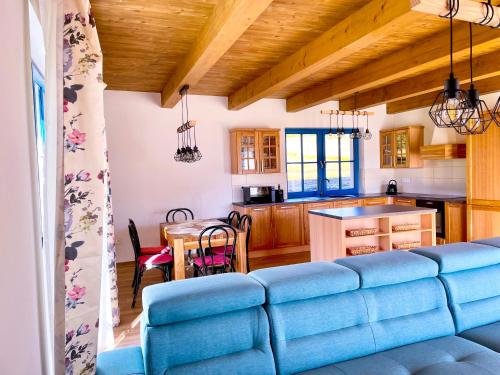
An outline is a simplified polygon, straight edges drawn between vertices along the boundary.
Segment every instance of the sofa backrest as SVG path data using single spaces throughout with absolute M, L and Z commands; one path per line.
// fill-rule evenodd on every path
M 492 323 L 500 320 L 500 238 L 495 238 L 468 243 L 457 243 L 434 247 L 416 249 L 412 251 L 436 261 L 440 269 L 440 277 L 445 286 L 454 320 L 457 334 L 469 329 Z
M 265 300 L 265 289 L 257 282 L 242 274 L 230 273 L 155 285 L 145 288 L 143 292 L 143 306 L 141 339 L 146 375 L 214 374 L 256 374 L 271 375 L 275 374 L 274 362 L 269 339 L 269 325 L 267 316 L 262 306 Z
M 382 253 L 344 258 L 335 262 L 353 270 L 359 274 L 361 286 L 360 292 L 365 301 L 376 352 L 384 351 L 397 347 L 431 339 L 455 334 L 453 322 L 447 303 L 445 291 L 442 284 L 437 277 L 438 267 L 434 261 L 418 255 L 402 251 L 393 251 Z
M 359 286 L 359 276 L 353 271 L 330 262 L 315 262 L 257 270 L 248 275 L 261 283 L 266 289 L 266 305 L 271 327 L 271 340 L 278 375 L 292 374 L 324 366 L 341 361 L 370 354 L 375 351 L 372 333 L 368 323 L 368 317 L 363 297 L 357 290 Z

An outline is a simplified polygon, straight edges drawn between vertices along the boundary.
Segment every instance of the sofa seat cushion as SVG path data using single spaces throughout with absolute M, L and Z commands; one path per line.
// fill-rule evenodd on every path
M 404 346 L 353 360 L 347 361 L 301 373 L 309 375 L 488 375 L 499 374 L 500 364 L 500 354 L 478 344 L 456 336 L 449 336 Z
M 460 336 L 480 344 L 493 350 L 500 353 L 500 321 L 492 324 L 486 325 L 468 330 L 461 333 Z
M 132 347 L 128 347 L 100 353 L 97 358 L 96 375 L 144 375 L 145 372 L 141 347 L 137 346 Z

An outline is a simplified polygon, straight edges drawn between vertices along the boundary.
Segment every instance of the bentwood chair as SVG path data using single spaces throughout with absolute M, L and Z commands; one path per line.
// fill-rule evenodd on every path
M 247 232 L 246 233 L 245 244 L 246 258 L 247 268 L 247 272 L 250 272 L 249 260 L 248 255 L 249 242 L 251 230 L 252 223 L 252 219 L 250 215 L 243 215 L 239 218 L 237 226 L 239 230 Z M 224 253 L 224 248 L 223 246 L 219 246 L 212 249 L 212 250 L 216 255 L 220 255 Z
M 219 273 L 234 272 L 234 262 L 237 234 L 236 230 L 232 226 L 225 224 L 206 227 L 200 234 L 198 240 L 199 247 L 197 251 L 198 257 L 193 262 L 195 277 Z M 223 245 L 216 246 L 223 250 L 222 254 L 215 254 L 213 250 L 215 246 L 213 245 L 214 241 L 223 241 Z M 204 246 L 203 242 L 209 242 Z
M 168 247 L 162 246 L 146 247 L 142 247 L 140 244 L 138 233 L 135 223 L 132 219 L 129 218 L 129 230 L 131 225 L 132 226 L 132 230 L 139 246 L 140 250 L 140 255 L 142 256 L 149 255 L 153 255 L 160 254 L 166 252 L 170 252 L 170 249 Z M 132 288 L 134 288 L 134 284 L 137 276 L 138 270 L 137 263 L 136 266 L 133 280 L 132 284 Z M 129 233 L 130 235 L 130 230 Z
M 226 221 L 227 224 L 232 226 L 234 227 L 238 227 L 240 219 L 240 213 L 237 211 L 231 211 L 228 215 Z
M 143 253 L 143 249 L 154 249 L 152 248 L 141 248 L 139 238 L 136 227 L 133 221 L 130 219 L 128 228 L 134 252 L 135 260 L 135 268 L 133 284 L 133 297 L 132 308 L 136 307 L 135 306 L 137 294 L 139 290 L 142 277 L 144 272 L 151 269 L 160 269 L 163 273 L 164 281 L 169 281 L 171 276 L 171 271 L 173 263 L 173 256 L 169 254 L 170 249 L 163 247 L 161 251 L 157 253 Z
M 194 220 L 194 215 L 192 211 L 190 209 L 186 208 L 175 208 L 177 209 L 172 209 L 167 212 L 166 217 L 166 222 L 169 223 L 175 222 L 175 218 L 181 215 L 184 219 L 185 221 L 190 220 Z

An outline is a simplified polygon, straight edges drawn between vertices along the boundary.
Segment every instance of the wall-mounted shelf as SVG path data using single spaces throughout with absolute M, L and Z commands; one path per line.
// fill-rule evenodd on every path
M 441 144 L 439 145 L 429 145 L 420 147 L 420 155 L 422 159 L 427 160 L 444 160 L 466 158 L 466 144 Z

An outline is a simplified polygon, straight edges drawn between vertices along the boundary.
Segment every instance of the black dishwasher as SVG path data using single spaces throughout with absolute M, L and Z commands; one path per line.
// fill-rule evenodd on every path
M 441 238 L 445 238 L 445 201 L 440 201 L 429 199 L 416 199 L 416 206 L 418 207 L 433 208 L 437 210 L 436 215 L 436 236 Z

